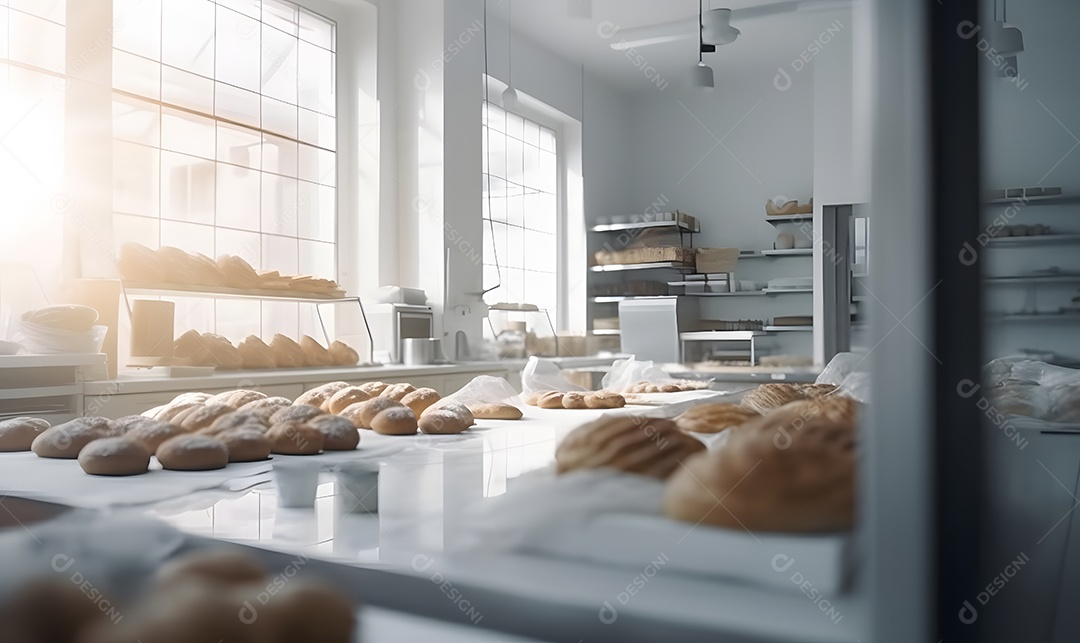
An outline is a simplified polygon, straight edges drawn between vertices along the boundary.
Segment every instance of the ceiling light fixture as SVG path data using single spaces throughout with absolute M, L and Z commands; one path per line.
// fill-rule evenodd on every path
M 995 1 L 995 20 L 993 28 L 988 39 L 998 53 L 1006 57 L 1013 57 L 1024 51 L 1023 35 L 1020 29 L 1007 25 L 1007 5 L 1006 0 L 1002 0 L 1002 8 L 1001 19 L 997 20 L 997 5 Z
M 703 0 L 699 0 L 699 61 L 692 71 L 692 85 L 708 94 L 715 90 L 713 70 L 703 62 L 703 54 L 705 47 L 702 34 L 704 29 L 703 20 Z M 715 51 L 715 47 L 711 47 L 711 51 Z
M 508 69 L 507 86 L 501 95 L 503 108 L 512 111 L 516 109 L 519 103 L 519 96 L 512 83 L 512 3 L 508 2 L 508 19 L 507 23 L 508 31 Z

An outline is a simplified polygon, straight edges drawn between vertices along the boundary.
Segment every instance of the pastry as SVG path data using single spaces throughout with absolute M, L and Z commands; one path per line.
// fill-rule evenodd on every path
M 64 305 L 56 305 L 29 311 L 21 315 L 22 321 L 41 326 L 73 333 L 84 333 L 90 331 L 99 318 L 97 310 L 88 306 L 69 304 Z
M 790 532 L 831 532 L 851 529 L 854 520 L 856 417 L 857 403 L 846 398 L 834 396 L 824 399 L 795 401 L 773 412 L 745 423 L 733 431 L 724 447 L 693 459 L 671 479 L 665 491 L 663 510 L 670 517 L 692 523 L 702 523 L 739 530 Z
M 557 472 L 561 474 L 582 469 L 612 468 L 627 472 L 665 479 L 678 469 L 681 463 L 695 454 L 706 450 L 703 443 L 679 430 L 675 423 L 666 419 L 630 416 L 604 417 L 575 429 L 558 447 L 556 453 Z
M 115 423 L 125 425 L 124 436 L 131 440 L 141 443 L 151 454 L 155 453 L 158 447 L 165 441 L 186 432 L 180 426 L 167 422 L 139 416 L 134 416 L 142 418 L 140 422 L 131 421 L 127 418 L 122 418 Z
M 408 383 L 398 383 L 387 386 L 380 394 L 381 397 L 387 397 L 396 401 L 400 401 L 408 394 L 417 390 L 414 386 Z
M 206 350 L 206 354 L 209 359 L 209 363 L 204 365 L 213 366 L 222 370 L 238 370 L 243 368 L 243 357 L 235 346 L 226 338 L 220 335 L 212 333 L 203 333 L 202 337 Z
M 806 398 L 813 398 L 822 397 L 834 394 L 838 389 L 837 385 L 829 384 L 799 384 L 797 386 L 800 393 Z
M 228 452 L 228 462 L 249 462 L 266 460 L 270 456 L 272 449 L 272 444 L 261 429 L 241 426 L 224 430 L 216 436 L 225 446 Z
M 225 285 L 241 289 L 249 289 L 260 288 L 261 278 L 252 266 L 246 261 L 238 256 L 222 255 L 217 258 L 216 263 L 223 276 Z
M 585 398 L 585 394 L 580 392 L 566 392 L 562 398 L 562 408 L 567 409 L 583 409 L 588 408 Z
M 377 382 L 366 382 L 358 386 L 372 397 L 378 397 L 389 385 L 388 383 L 376 381 Z
M 523 417 L 522 411 L 514 405 L 497 403 L 482 403 L 467 406 L 475 419 L 517 420 Z
M 438 392 L 430 388 L 424 387 L 409 392 L 400 398 L 400 402 L 413 410 L 414 414 L 418 417 L 429 407 L 433 404 L 439 401 L 441 397 Z
M 158 420 L 172 423 L 177 418 L 194 408 L 201 407 L 204 403 L 191 401 L 189 402 L 171 403 L 162 408 L 153 418 Z
M 336 415 L 340 413 L 353 404 L 369 400 L 372 397 L 360 387 L 356 386 L 351 386 L 342 389 L 333 394 L 326 403 L 325 410 Z
M 248 335 L 237 347 L 243 361 L 243 369 L 272 369 L 278 366 L 276 354 L 273 349 L 260 338 L 254 335 Z
M 306 360 L 306 365 L 312 367 L 333 366 L 334 362 L 332 357 L 326 348 L 321 345 L 318 341 L 308 335 L 304 335 L 301 339 L 299 343 L 305 354 Z
M 325 441 L 323 433 L 311 426 L 300 421 L 292 420 L 287 420 L 274 424 L 266 434 L 270 442 L 273 453 L 288 455 L 314 455 L 322 451 Z
M 294 404 L 299 405 L 307 405 L 316 407 L 325 411 L 328 401 L 333 395 L 339 391 L 349 387 L 346 382 L 332 382 L 314 388 L 307 391 L 300 396 L 295 400 Z
M 523 403 L 530 406 L 537 406 L 540 398 L 545 392 L 541 392 L 537 391 L 523 394 L 522 399 Z M 560 401 L 560 407 L 561 405 L 561 399 Z
M 741 406 L 763 414 L 773 409 L 778 408 L 790 402 L 805 398 L 798 386 L 786 383 L 768 383 L 759 386 L 748 393 L 741 399 Z
M 625 398 L 620 394 L 613 392 L 604 390 L 586 394 L 585 399 L 586 406 L 591 409 L 602 409 L 621 408 L 625 406 L 626 402 Z
M 50 458 L 71 459 L 77 458 L 79 453 L 86 445 L 95 440 L 116 436 L 117 432 L 110 420 L 100 417 L 76 418 L 78 419 L 49 428 L 38 435 L 31 444 L 31 450 L 40 457 Z
M 409 408 L 392 399 L 381 397 L 376 397 L 367 401 L 354 404 L 346 408 L 340 415 L 347 418 L 354 423 L 357 428 L 371 428 L 371 422 L 376 415 L 382 411 L 391 408 L 400 407 Z
M 278 368 L 296 368 L 303 367 L 306 363 L 306 357 L 301 347 L 293 340 L 279 333 L 274 335 L 269 345 L 274 352 Z
M 50 428 L 50 423 L 42 419 L 27 417 L 18 417 L 0 422 L 0 452 L 29 451 L 35 438 L 46 430 Z
M 117 262 L 117 268 L 122 278 L 126 280 L 148 284 L 159 284 L 167 282 L 166 276 L 155 250 L 134 242 L 126 242 L 121 245 Z
M 269 423 L 271 417 L 278 411 L 286 407 L 292 406 L 292 401 L 285 397 L 275 396 L 251 402 L 240 407 L 238 411 L 252 413 L 259 416 L 265 423 Z
M 326 412 L 315 406 L 305 405 L 293 405 L 281 409 L 273 414 L 270 423 L 272 425 L 284 422 L 292 421 L 304 423 Z
M 424 414 L 433 413 L 438 410 L 448 411 L 453 414 L 460 416 L 463 420 L 467 421 L 469 426 L 475 424 L 475 419 L 468 407 L 463 404 L 450 399 L 446 399 L 438 402 L 425 410 Z
M 114 476 L 126 476 L 142 474 L 148 471 L 151 453 L 141 442 L 125 437 L 111 437 L 93 441 L 86 445 L 78 454 L 78 461 L 84 472 L 91 475 Z
M 540 395 L 537 400 L 536 405 L 541 408 L 556 409 L 564 408 L 562 403 L 564 394 L 559 391 L 549 391 Z
M 311 420 L 306 424 L 319 430 L 325 437 L 323 449 L 327 451 L 344 451 L 356 449 L 360 439 L 359 432 L 350 419 L 334 415 L 322 415 Z
M 339 366 L 355 366 L 359 361 L 359 354 L 350 346 L 340 341 L 333 341 L 328 349 L 334 365 Z
M 267 575 L 265 568 L 250 556 L 224 548 L 213 548 L 206 551 L 198 551 L 182 555 L 167 561 L 156 572 L 156 582 L 162 585 L 168 585 L 178 582 L 197 581 L 226 586 L 238 587 L 251 584 L 260 584 L 265 582 Z
M 203 365 L 208 359 L 206 347 L 201 335 L 198 331 L 192 330 L 188 330 L 174 340 L 173 353 L 174 357 L 188 360 L 194 365 Z
M 192 471 L 220 469 L 225 467 L 229 460 L 229 454 L 227 448 L 221 441 L 209 436 L 194 434 L 185 434 L 167 440 L 160 445 L 155 454 L 162 467 L 169 470 Z
M 417 418 L 411 409 L 395 401 L 396 406 L 384 409 L 374 416 L 370 422 L 370 428 L 376 432 L 385 435 L 411 435 L 416 433 L 418 428 Z
M 205 404 L 193 408 L 173 418 L 173 423 L 179 424 L 184 431 L 190 433 L 196 432 L 209 427 L 219 418 L 234 411 L 231 407 L 220 404 Z
M 468 429 L 472 423 L 471 411 L 468 416 L 464 415 L 452 408 L 442 407 L 427 410 L 420 418 L 418 424 L 419 430 L 426 434 L 458 434 Z
M 265 433 L 270 428 L 263 416 L 257 412 L 245 411 L 235 411 L 218 417 L 210 426 L 200 430 L 199 432 L 206 435 L 216 435 L 226 431 L 242 428 L 255 430 L 261 433 Z
M 240 389 L 238 390 L 228 391 L 214 395 L 205 402 L 207 404 L 221 404 L 236 409 L 252 402 L 267 398 L 265 394 L 254 390 Z
M 716 404 L 704 404 L 692 407 L 674 419 L 680 430 L 701 433 L 718 433 L 728 428 L 740 425 L 749 420 L 761 416 L 757 412 L 734 403 L 720 403 Z

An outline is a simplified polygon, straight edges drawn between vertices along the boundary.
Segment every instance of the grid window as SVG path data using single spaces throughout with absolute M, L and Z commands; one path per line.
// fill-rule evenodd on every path
M 485 102 L 483 124 L 483 165 L 484 289 L 499 286 L 489 295 L 492 302 L 532 303 L 548 311 L 552 319 L 558 319 L 559 298 L 558 287 L 558 256 L 557 155 L 555 131 L 540 124 Z

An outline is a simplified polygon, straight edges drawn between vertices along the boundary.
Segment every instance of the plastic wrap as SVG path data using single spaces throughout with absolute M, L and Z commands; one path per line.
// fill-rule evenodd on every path
M 476 377 L 456 392 L 444 398 L 467 406 L 471 405 L 489 403 L 499 403 L 515 405 L 521 405 L 517 392 L 511 384 L 504 378 L 485 375 L 481 375 Z
M 854 373 L 864 373 L 868 374 L 871 364 L 866 355 L 849 352 L 842 352 L 834 356 L 825 367 L 816 379 L 817 384 L 830 384 L 842 386 L 845 378 Z
M 522 372 L 522 387 L 524 393 L 551 391 L 586 391 L 589 390 L 571 383 L 562 375 L 560 367 L 553 361 L 532 356 L 528 361 Z
M 633 357 L 615 361 L 610 369 L 602 379 L 602 385 L 605 390 L 621 391 L 635 383 L 645 381 L 655 384 L 673 383 L 677 381 L 657 366 L 651 361 L 638 361 Z
M 998 411 L 1005 414 L 1025 416 L 1047 421 L 1076 424 L 1080 422 L 1080 371 L 1024 358 L 1000 358 L 989 362 L 983 370 L 983 381 L 988 390 L 986 396 Z

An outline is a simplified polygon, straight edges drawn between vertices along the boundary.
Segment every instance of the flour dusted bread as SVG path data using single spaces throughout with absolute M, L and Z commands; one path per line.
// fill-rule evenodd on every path
M 356 386 L 349 386 L 338 391 L 327 401 L 324 407 L 327 411 L 336 415 L 342 412 L 351 405 L 371 399 L 371 396 L 360 387 Z
M 248 411 L 235 411 L 219 417 L 208 427 L 198 432 L 205 435 L 219 435 L 223 432 L 238 429 L 249 429 L 264 433 L 268 430 L 269 425 L 260 413 Z
M 379 381 L 367 382 L 360 385 L 359 386 L 363 391 L 367 393 L 372 397 L 377 397 L 381 395 L 384 390 L 390 386 L 390 384 Z
M 276 354 L 273 349 L 260 338 L 254 335 L 249 335 L 240 342 L 238 346 L 238 350 L 242 359 L 242 365 L 244 369 L 272 369 L 278 366 Z
M 768 383 L 759 386 L 745 395 L 741 401 L 741 405 L 746 408 L 763 414 L 789 403 L 806 397 L 801 388 L 797 385 L 785 383 Z
M 219 418 L 233 412 L 234 408 L 221 404 L 205 404 L 191 409 L 173 419 L 173 423 L 178 423 L 186 432 L 193 433 L 209 427 Z
M 679 430 L 675 423 L 666 419 L 631 416 L 605 417 L 580 427 L 569 434 L 556 451 L 557 473 L 586 469 L 609 468 L 664 479 L 680 468 L 680 463 L 705 450 L 703 443 Z
M 318 429 L 299 421 L 285 421 L 274 424 L 266 434 L 271 444 L 272 452 L 287 455 L 314 455 L 322 452 L 325 441 L 324 435 Z
M 385 435 L 415 435 L 418 428 L 417 418 L 411 409 L 397 402 L 395 406 L 384 409 L 375 415 L 370 422 L 370 428 L 376 432 Z
M 257 415 L 262 419 L 264 423 L 269 423 L 271 417 L 278 411 L 287 407 L 292 406 L 292 401 L 285 397 L 275 396 L 249 403 L 240 407 L 237 411 L 253 413 Z
M 797 401 L 733 429 L 724 447 L 692 459 L 669 481 L 664 498 L 664 514 L 691 523 L 702 523 L 739 530 L 786 532 L 830 532 L 850 529 L 854 522 L 856 421 L 857 402 L 834 396 L 822 399 Z
M 179 426 L 171 423 L 139 416 L 132 416 L 115 421 L 117 424 L 125 427 L 123 434 L 126 438 L 140 443 L 152 454 L 156 452 L 158 447 L 167 440 L 184 433 L 183 429 Z
M 409 408 L 392 399 L 381 397 L 376 397 L 366 401 L 351 405 L 344 410 L 341 415 L 351 420 L 357 428 L 363 428 L 368 429 L 372 428 L 371 423 L 375 416 L 384 410 L 398 407 Z
M 302 404 L 298 405 L 294 405 L 282 408 L 272 415 L 270 425 L 291 421 L 300 422 L 306 422 L 325 413 L 320 407 Z
M 429 407 L 439 401 L 441 397 L 438 392 L 433 389 L 424 387 L 409 392 L 400 398 L 401 403 L 407 406 L 413 410 L 414 414 L 418 417 Z
M 324 437 L 323 450 L 328 451 L 345 451 L 355 449 L 360 441 L 359 431 L 349 419 L 335 415 L 323 415 L 310 420 L 307 424 L 321 432 Z
M 536 407 L 550 409 L 563 408 L 563 401 L 564 393 L 559 391 L 549 391 L 541 394 L 536 400 Z
M 307 391 L 300 396 L 295 400 L 294 404 L 299 405 L 307 405 L 326 410 L 327 404 L 330 398 L 339 391 L 349 387 L 346 382 L 332 382 L 314 388 Z
M 381 397 L 387 397 L 396 401 L 400 401 L 407 395 L 417 390 L 414 386 L 408 383 L 398 383 L 387 386 L 380 394 Z
M 731 427 L 740 425 L 761 415 L 757 412 L 737 404 L 729 403 L 720 403 L 718 404 L 703 404 L 692 407 L 674 419 L 680 430 L 698 433 L 718 433 Z
M 272 449 L 271 443 L 263 431 L 256 428 L 243 426 L 224 430 L 216 436 L 228 450 L 228 462 L 250 462 L 266 460 L 270 456 Z
M 475 419 L 517 420 L 523 417 L 522 410 L 513 405 L 498 403 L 482 403 L 478 404 L 467 405 Z
M 96 440 L 86 445 L 79 453 L 78 460 L 81 467 L 87 474 L 105 476 L 128 476 L 146 473 L 150 462 L 151 453 L 142 443 L 127 437 L 112 437 Z
M 51 427 L 46 420 L 30 417 L 17 417 L 0 422 L 0 452 L 29 451 L 35 438 Z
M 48 458 L 71 459 L 77 458 L 79 453 L 86 445 L 95 440 L 117 436 L 117 430 L 110 420 L 100 417 L 86 417 L 77 419 L 50 428 L 40 433 L 33 441 L 31 445 L 31 450 L 40 457 Z
M 602 409 L 621 408 L 625 406 L 626 402 L 624 396 L 618 393 L 610 391 L 603 390 L 585 394 L 585 402 L 587 407 L 593 409 Z
M 802 396 L 807 399 L 813 399 L 833 395 L 838 389 L 837 385 L 820 383 L 812 384 L 798 384 L 797 387 Z
M 266 394 L 259 391 L 244 389 L 238 389 L 217 394 L 209 398 L 205 404 L 221 404 L 237 410 L 246 404 L 267 398 Z
M 156 451 L 156 456 L 163 468 L 171 470 L 188 471 L 211 470 L 224 468 L 228 464 L 229 456 L 227 448 L 221 441 L 209 436 L 194 434 L 185 434 L 170 439 L 162 443 Z

